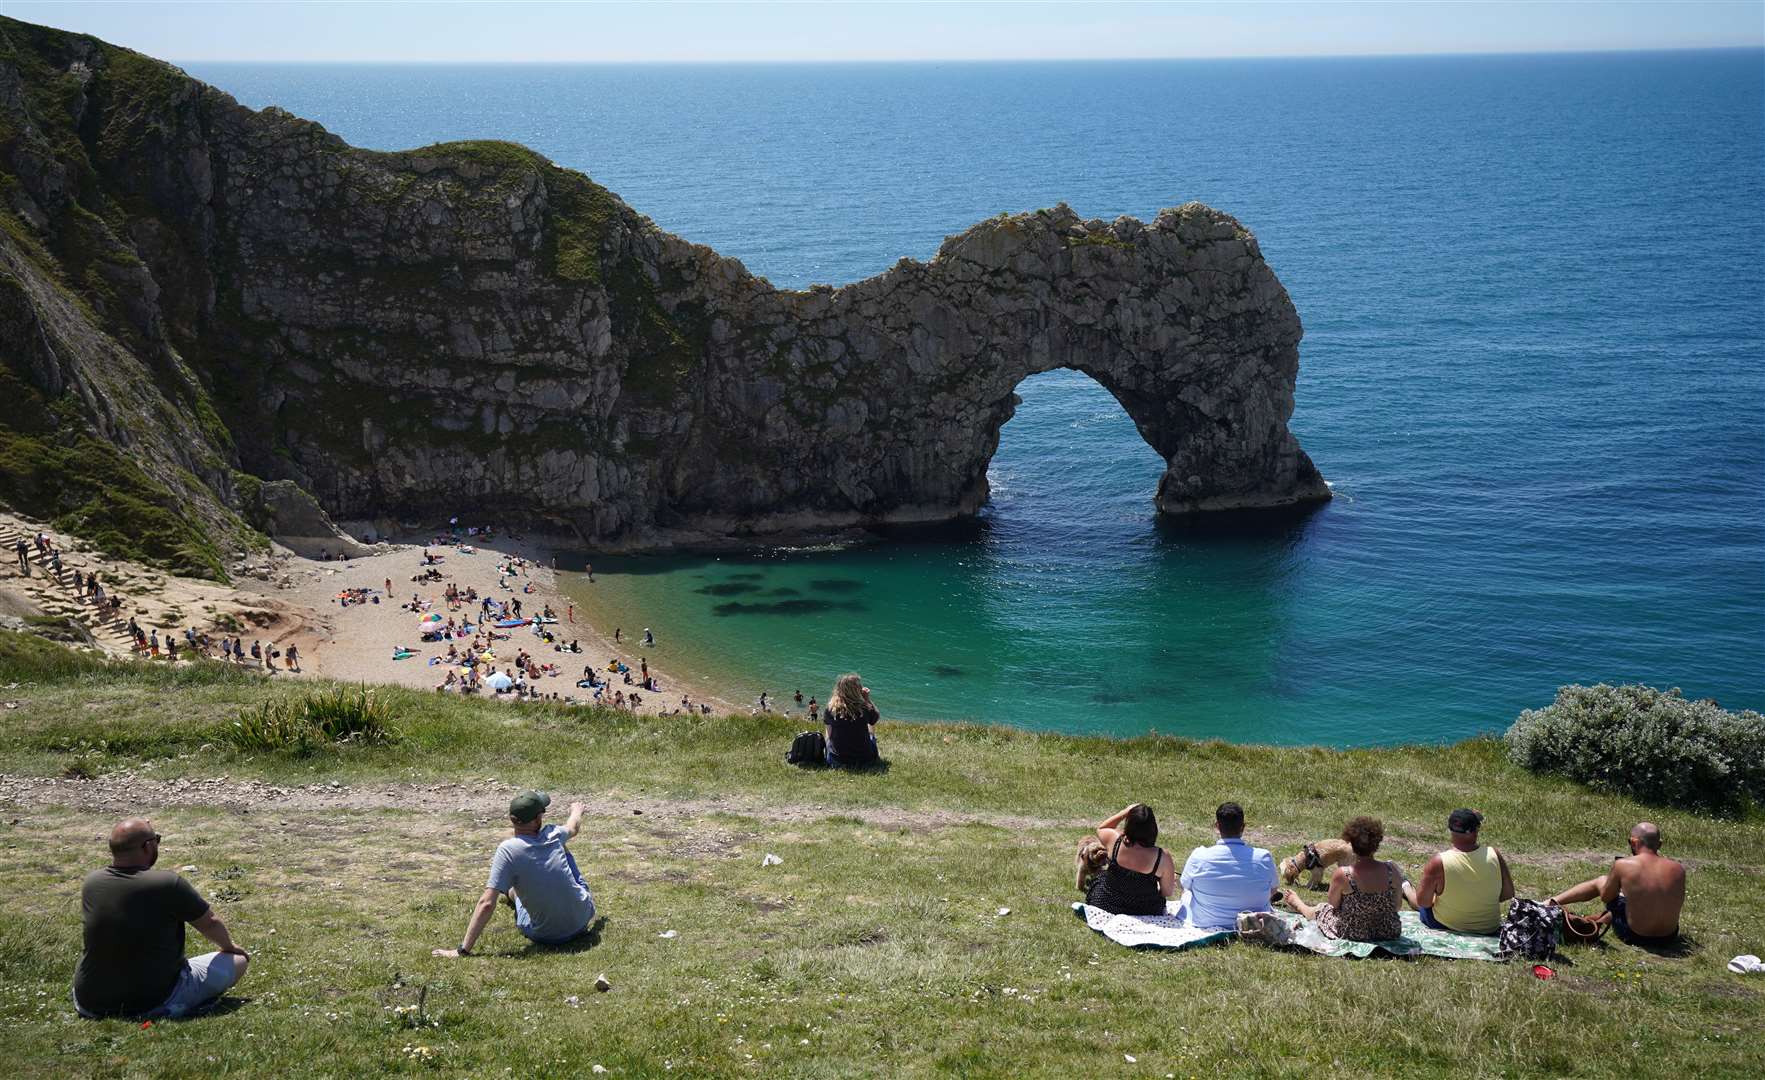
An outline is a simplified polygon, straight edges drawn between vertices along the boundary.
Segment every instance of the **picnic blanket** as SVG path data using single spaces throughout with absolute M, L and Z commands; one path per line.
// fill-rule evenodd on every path
M 1280 911 L 1274 913 L 1291 929 L 1293 944 L 1325 956 L 1366 958 L 1377 953 L 1394 956 L 1428 955 L 1454 959 L 1500 961 L 1498 937 L 1466 934 L 1423 927 L 1415 911 L 1400 911 L 1401 931 L 1399 938 L 1376 942 L 1363 942 L 1332 938 L 1325 935 L 1315 922 L 1306 920 L 1295 913 Z
M 1117 943 L 1132 948 L 1157 948 L 1179 950 L 1235 937 L 1235 931 L 1202 929 L 1188 926 L 1185 919 L 1175 915 L 1149 916 L 1132 916 L 1109 913 L 1076 901 L 1071 908 L 1090 928 Z
M 499 628 L 513 628 L 523 626 L 528 624 L 529 620 L 525 619 L 504 619 L 496 622 L 495 625 Z

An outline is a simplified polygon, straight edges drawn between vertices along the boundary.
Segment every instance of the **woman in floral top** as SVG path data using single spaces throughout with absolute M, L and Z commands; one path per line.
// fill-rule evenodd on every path
M 1308 919 L 1315 920 L 1326 935 L 1335 938 L 1359 941 L 1383 941 L 1400 937 L 1401 929 L 1399 914 L 1404 876 L 1396 864 L 1372 858 L 1383 840 L 1382 822 L 1367 816 L 1357 816 L 1348 822 L 1342 834 L 1358 858 L 1351 866 L 1338 866 L 1333 873 L 1326 903 L 1315 907 L 1305 904 L 1291 888 L 1285 893 L 1285 904 Z

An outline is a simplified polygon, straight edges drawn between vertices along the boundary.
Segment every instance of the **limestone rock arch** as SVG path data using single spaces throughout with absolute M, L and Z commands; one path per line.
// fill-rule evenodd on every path
M 1166 514 L 1326 501 L 1330 489 L 1285 425 L 1293 410 L 1301 322 L 1250 233 L 1228 215 L 1191 203 L 1161 212 L 1153 222 L 1081 220 L 1069 207 L 989 220 L 947 241 L 928 264 L 905 260 L 883 275 L 841 288 L 760 296 L 748 307 L 746 344 L 712 356 L 712 369 L 732 373 L 713 399 L 764 402 L 766 407 L 731 420 L 758 436 L 747 456 L 765 458 L 775 432 L 805 442 L 756 470 L 731 470 L 706 454 L 675 489 L 686 517 L 725 512 L 747 492 L 746 513 L 762 517 L 782 506 L 814 507 L 856 521 L 931 520 L 974 513 L 987 499 L 986 470 L 1023 378 L 1062 367 L 1083 371 L 1112 394 L 1167 465 L 1153 501 Z M 784 360 L 756 380 L 755 351 Z

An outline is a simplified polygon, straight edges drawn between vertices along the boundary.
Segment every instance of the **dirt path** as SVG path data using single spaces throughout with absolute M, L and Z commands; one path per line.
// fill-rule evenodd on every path
M 166 807 L 213 807 L 240 813 L 397 810 L 501 816 L 515 787 L 490 778 L 476 783 L 396 784 L 353 786 L 331 783 L 288 787 L 226 777 L 170 779 L 140 777 L 125 771 L 86 781 L 0 774 L 0 806 L 35 809 L 53 807 L 121 813 L 143 813 Z M 559 790 L 553 806 L 581 800 L 588 815 L 598 817 L 649 815 L 661 818 L 729 814 L 782 823 L 809 823 L 836 816 L 854 818 L 874 827 L 934 829 L 975 823 L 1009 829 L 1084 829 L 1088 822 L 1012 815 L 913 810 L 895 807 L 847 807 L 835 805 L 767 802 L 736 796 L 689 799 L 636 796 L 583 796 Z
M 227 777 L 166 779 L 139 776 L 126 771 L 86 780 L 0 774 L 0 808 L 28 810 L 55 808 L 116 815 L 149 813 L 171 807 L 211 807 L 241 814 L 282 812 L 303 817 L 333 811 L 350 812 L 396 810 L 433 814 L 454 813 L 501 819 L 515 786 L 490 777 L 476 782 L 351 785 L 336 783 L 284 786 Z M 586 796 L 561 790 L 554 793 L 554 807 L 581 800 L 587 816 L 605 819 L 645 815 L 659 822 L 723 814 L 788 825 L 813 824 L 831 817 L 851 818 L 874 828 L 931 830 L 977 824 L 1011 830 L 1070 830 L 1076 838 L 1094 823 L 1087 819 L 1055 819 L 1023 815 L 768 801 L 738 795 L 666 799 L 640 795 Z M 1610 852 L 1578 851 L 1503 851 L 1513 863 L 1551 872 L 1611 858 Z M 1424 842 L 1392 841 L 1385 846 L 1384 855 L 1419 865 L 1434 849 Z M 1278 859 L 1299 841 L 1262 830 L 1250 830 L 1247 837 L 1254 845 L 1270 847 Z M 1169 835 L 1204 836 L 1206 830 L 1193 822 L 1164 822 Z M 1700 860 L 1681 859 L 1690 868 L 1697 869 Z

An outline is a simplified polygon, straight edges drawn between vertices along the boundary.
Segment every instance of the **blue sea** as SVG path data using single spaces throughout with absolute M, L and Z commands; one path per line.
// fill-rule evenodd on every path
M 975 527 L 838 550 L 761 549 L 741 556 L 596 559 L 596 584 L 574 586 L 592 618 L 659 634 L 652 661 L 709 675 L 726 692 L 825 695 L 840 671 L 860 670 L 888 718 L 976 720 L 1074 732 L 1159 732 L 1242 741 L 1360 745 L 1447 740 L 1500 730 L 1568 682 L 1649 682 L 1734 707 L 1765 708 L 1765 52 L 1740 51 L 1373 59 L 974 64 L 492 66 L 191 64 L 188 70 L 254 106 L 281 105 L 362 146 L 392 150 L 459 138 L 511 138 L 590 175 L 666 229 L 734 256 L 781 288 L 857 281 L 906 256 L 929 259 L 944 238 L 987 216 L 1068 202 L 1084 217 L 1138 216 L 1197 199 L 1233 214 L 1255 233 L 1306 324 L 1293 429 L 1337 493 L 1333 503 L 1304 519 L 1159 522 L 1150 502 L 1162 466 L 1111 397 L 1081 373 L 1060 371 L 1028 380 L 991 469 L 993 499 Z

